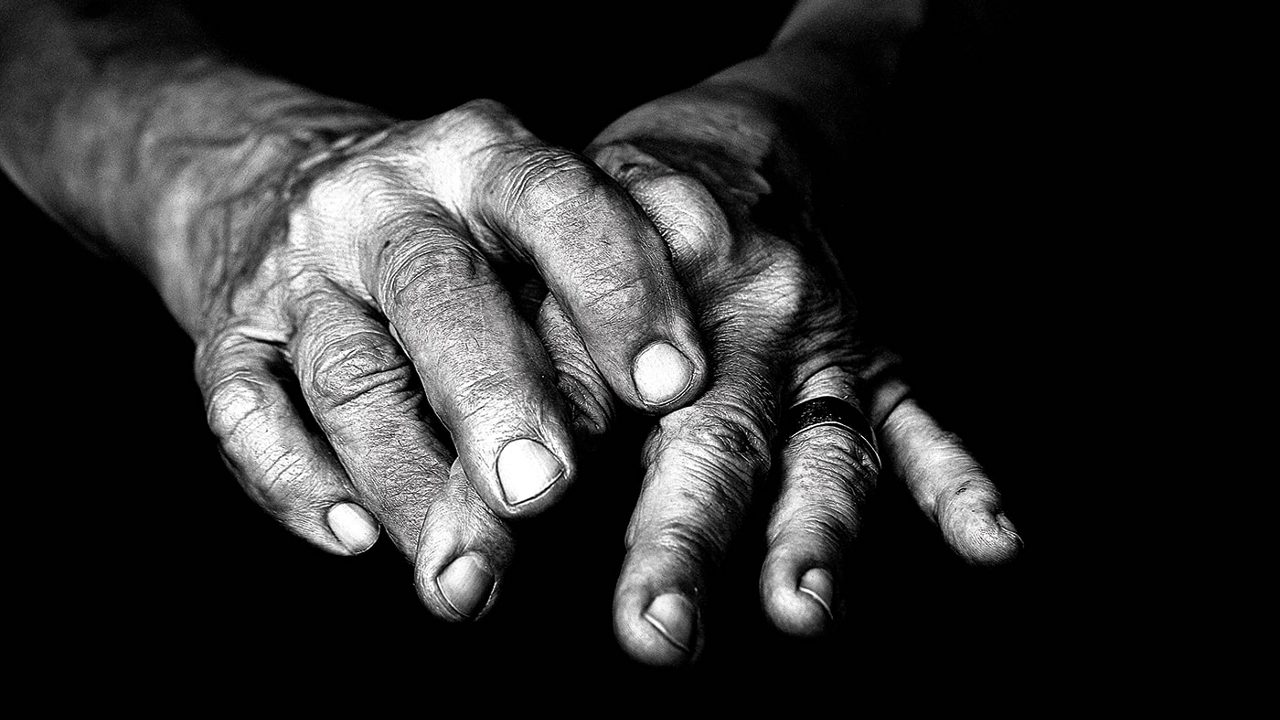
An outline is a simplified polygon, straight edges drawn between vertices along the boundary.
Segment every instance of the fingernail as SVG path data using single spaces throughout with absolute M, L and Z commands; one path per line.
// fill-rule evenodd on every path
M 803 575 L 799 582 L 798 590 L 812 599 L 820 605 L 830 619 L 835 620 L 832 608 L 834 591 L 834 582 L 829 572 L 820 568 L 812 568 Z
M 518 505 L 538 497 L 563 476 L 564 468 L 558 458 L 539 442 L 526 438 L 510 441 L 500 452 L 497 465 L 498 478 L 508 504 Z
M 633 377 L 638 393 L 645 402 L 651 405 L 661 405 L 669 402 L 676 398 L 688 388 L 692 380 L 693 366 L 687 357 L 671 344 L 659 341 L 649 345 L 635 359 L 633 369 Z
M 696 626 L 696 610 L 691 601 L 682 595 L 675 593 L 668 593 L 655 598 L 643 615 L 644 619 L 654 627 L 669 642 L 687 654 L 691 652 Z
M 353 503 L 344 502 L 332 506 L 327 515 L 327 520 L 332 532 L 347 549 L 354 553 L 361 553 L 369 549 L 376 541 L 380 531 L 377 524 L 365 509 Z
M 995 515 L 995 522 L 1005 534 L 1013 539 L 1019 548 L 1024 547 L 1024 543 L 1020 535 L 1010 520 L 1002 512 Z
M 477 556 L 468 554 L 457 558 L 443 571 L 436 578 L 437 585 L 446 602 L 461 616 L 470 618 L 483 608 L 492 591 L 495 580 L 485 561 Z

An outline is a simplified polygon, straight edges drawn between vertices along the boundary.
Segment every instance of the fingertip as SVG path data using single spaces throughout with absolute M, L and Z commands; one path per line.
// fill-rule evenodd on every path
M 485 616 L 495 603 L 505 562 L 502 558 L 503 548 L 486 547 L 484 551 L 464 549 L 457 543 L 434 538 L 427 539 L 419 549 L 415 571 L 414 583 L 420 600 L 435 617 L 450 622 L 476 621 Z M 498 557 L 491 556 L 489 550 L 498 550 Z
M 698 651 L 700 632 L 697 606 L 682 592 L 666 592 L 655 594 L 639 587 L 620 593 L 615 603 L 615 633 L 622 648 L 633 658 L 647 665 L 669 667 L 683 666 L 693 661 Z
M 332 506 L 327 514 L 327 522 L 330 530 L 349 554 L 360 554 L 371 548 L 376 542 L 380 534 L 380 526 L 364 508 L 352 502 L 341 502 Z
M 418 538 L 414 560 L 414 582 L 420 601 L 438 618 L 453 622 L 479 619 L 487 613 L 496 602 L 504 574 L 513 554 L 513 539 L 506 525 L 485 507 L 467 478 L 460 461 L 455 460 L 450 470 L 448 491 L 441 494 L 429 508 Z
M 834 600 L 835 582 L 830 573 L 822 568 L 811 568 L 801 576 L 798 586 L 799 593 L 806 596 L 819 605 L 822 609 L 828 620 L 834 620 L 833 604 Z
M 469 553 L 456 558 L 435 577 L 436 588 L 445 604 L 452 610 L 455 616 L 450 619 L 465 620 L 477 619 L 488 605 L 496 585 L 496 576 L 486 558 L 474 553 Z
M 995 512 L 982 508 L 971 508 L 958 514 L 948 525 L 947 540 L 960 557 L 968 564 L 981 567 L 994 567 L 1008 564 L 1017 558 L 1023 547 L 1022 539 L 1009 519 L 1001 512 Z
M 799 637 L 812 637 L 824 634 L 835 624 L 835 581 L 833 575 L 826 569 L 819 567 L 804 568 L 803 564 L 792 562 L 773 562 L 768 566 L 762 579 L 762 593 L 766 614 L 777 629 L 786 634 Z

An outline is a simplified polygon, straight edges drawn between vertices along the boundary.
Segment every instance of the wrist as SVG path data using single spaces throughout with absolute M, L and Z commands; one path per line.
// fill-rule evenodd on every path
M 229 280 L 254 265 L 270 245 L 285 240 L 290 204 L 316 176 L 348 154 L 357 145 L 393 124 L 392 120 L 369 109 L 319 97 L 298 97 L 270 108 L 253 104 L 255 121 L 217 138 L 218 147 L 190 158 L 166 183 L 152 210 L 146 236 L 143 269 L 179 322 L 193 335 L 198 335 L 202 324 L 217 313 L 214 304 L 234 300 L 218 296 Z M 208 141 L 193 135 L 169 141 L 189 146 Z
M 699 179 L 725 207 L 751 206 L 767 186 L 775 190 L 807 188 L 812 174 L 825 164 L 817 134 L 807 118 L 783 98 L 752 85 L 711 80 L 643 105 L 620 118 L 597 137 L 588 153 L 599 160 L 606 154 L 622 153 L 607 162 L 625 166 L 636 150 L 672 170 Z

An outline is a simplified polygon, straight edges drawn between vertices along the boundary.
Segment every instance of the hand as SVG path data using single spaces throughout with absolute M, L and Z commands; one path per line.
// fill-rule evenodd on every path
M 197 229 L 221 234 L 203 271 L 197 373 L 211 424 L 229 464 L 250 495 L 294 532 L 334 554 L 360 553 L 375 543 L 380 522 L 396 545 L 415 562 L 418 589 L 426 605 L 443 618 L 476 617 L 490 605 L 511 552 L 511 535 L 501 519 L 533 514 L 551 504 L 574 481 L 573 419 L 558 390 L 550 357 L 503 284 L 536 270 L 608 390 L 631 407 L 649 411 L 679 407 L 697 394 L 707 372 L 695 325 L 659 234 L 617 184 L 579 156 L 541 144 L 495 103 L 476 101 L 422 122 L 409 122 L 335 145 L 333 150 L 290 167 L 285 191 L 268 212 L 242 217 L 235 198 L 210 202 Z
M 663 232 L 679 279 L 689 294 L 712 364 L 708 390 L 689 406 L 665 415 L 645 445 L 646 476 L 626 537 L 628 550 L 614 596 L 614 627 L 625 650 L 652 665 L 690 661 L 704 642 L 698 617 L 708 580 L 776 462 L 780 488 L 768 522 L 768 548 L 760 578 L 761 601 L 779 629 L 799 636 L 822 632 L 842 615 L 842 553 L 857 534 L 863 508 L 880 470 L 873 450 L 842 426 L 818 426 L 790 440 L 776 436 L 780 418 L 794 403 L 830 395 L 862 408 L 874 430 L 886 468 L 905 483 L 923 510 L 937 522 L 947 543 L 970 564 L 998 564 L 1015 556 L 1021 541 L 1001 509 L 999 495 L 976 461 L 913 400 L 892 356 L 859 335 L 857 313 L 822 232 L 813 190 L 822 161 L 808 150 L 812 135 L 778 100 L 733 84 L 708 83 L 634 110 L 607 129 L 587 153 L 625 187 Z M 553 357 L 571 358 L 585 353 L 553 306 L 542 312 Z M 605 378 L 590 376 L 589 364 L 562 359 L 560 366 L 577 368 L 578 403 L 606 402 Z

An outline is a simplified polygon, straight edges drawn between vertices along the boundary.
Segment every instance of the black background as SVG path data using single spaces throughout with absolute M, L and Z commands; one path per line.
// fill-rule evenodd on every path
M 850 711 L 869 693 L 908 701 L 970 693 L 978 697 L 1063 679 L 1089 684 L 1103 659 L 1081 647 L 1080 631 L 1109 599 L 1102 583 L 1082 580 L 1071 569 L 1095 516 L 1080 483 L 1111 483 L 1114 468 L 1076 460 L 1097 387 L 1092 369 L 1106 343 L 1090 304 L 1107 276 L 1085 250 L 1089 209 L 1107 200 L 1101 188 L 1076 182 L 1089 143 L 1080 115 L 1084 94 L 1059 53 L 1061 33 L 1049 11 L 1032 15 L 1013 2 L 934 2 L 924 32 L 908 47 L 899 80 L 877 108 L 878 129 L 866 133 L 864 157 L 848 173 L 846 226 L 832 237 L 877 329 L 911 361 L 922 400 L 965 439 L 1004 490 L 1008 511 L 1028 544 L 1019 564 L 1003 571 L 973 571 L 954 559 L 893 478 L 885 479 L 850 565 L 849 620 L 835 637 L 815 643 L 785 639 L 770 629 L 757 608 L 758 528 L 736 547 L 706 614 L 708 644 L 700 666 L 676 675 L 638 668 L 620 653 L 610 631 L 610 602 L 629 504 L 634 501 L 639 453 L 625 449 L 588 460 L 582 481 L 563 507 L 520 527 L 518 556 L 499 607 L 477 626 L 445 625 L 417 606 L 408 566 L 386 541 L 359 559 L 332 558 L 287 535 L 245 497 L 218 459 L 191 374 L 191 345 L 144 283 L 115 262 L 91 256 L 6 183 L 0 185 L 0 211 L 10 229 L 8 428 L 8 496 L 16 647 L 33 677 L 75 678 L 95 694 L 246 680 L 266 694 L 359 692 L 371 682 L 380 697 L 412 678 L 412 692 L 446 692 L 466 677 L 513 697 L 580 688 L 584 678 L 616 680 L 619 688 L 652 688 L 658 704 L 668 689 L 703 689 L 709 697 L 846 698 Z M 729 3 L 650 3 L 586 12 L 539 6 L 401 10 L 391 3 L 363 3 L 338 15 L 282 4 L 263 20 L 261 4 L 232 2 L 202 12 L 214 33 L 262 66 L 335 95 L 367 102 L 403 117 L 426 117 L 477 96 L 502 100 L 545 140 L 578 148 L 619 113 L 762 50 L 787 8 Z M 1122 634 L 1108 654 L 1126 651 Z

